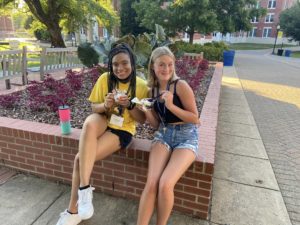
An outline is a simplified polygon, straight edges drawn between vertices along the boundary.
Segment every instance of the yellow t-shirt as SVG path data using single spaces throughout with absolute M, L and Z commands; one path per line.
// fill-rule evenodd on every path
M 108 92 L 107 79 L 108 81 L 108 73 L 103 73 L 98 79 L 89 97 L 89 101 L 93 103 L 103 103 L 105 99 L 105 97 Z M 117 126 L 110 123 L 109 123 L 112 113 L 118 114 L 115 111 L 111 112 L 107 115 L 108 117 L 108 126 L 112 128 L 126 131 L 134 135 L 136 131 L 136 123 L 135 121 L 129 113 L 126 107 L 122 115 L 124 119 L 124 121 L 122 127 Z M 139 77 L 136 77 L 136 97 L 139 99 L 147 98 L 148 93 L 148 89 L 147 85 L 145 81 Z M 119 90 L 123 90 L 127 91 L 129 87 L 129 83 L 124 84 L 124 83 L 119 82 L 118 87 Z

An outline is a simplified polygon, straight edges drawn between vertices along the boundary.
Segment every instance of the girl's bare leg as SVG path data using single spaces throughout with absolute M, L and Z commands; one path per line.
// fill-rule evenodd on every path
M 160 179 L 159 183 L 158 198 L 157 221 L 157 225 L 166 225 L 172 210 L 174 202 L 174 189 L 175 185 L 183 174 L 189 167 L 195 159 L 195 154 L 191 150 L 185 149 L 178 149 L 173 152 L 169 161 Z
M 147 181 L 144 189 L 141 196 L 138 213 L 137 225 L 148 225 L 154 210 L 155 202 L 157 194 L 158 188 L 158 183 L 161 175 L 170 157 L 170 153 L 164 145 L 160 143 L 157 143 L 152 146 L 150 153 L 148 169 Z

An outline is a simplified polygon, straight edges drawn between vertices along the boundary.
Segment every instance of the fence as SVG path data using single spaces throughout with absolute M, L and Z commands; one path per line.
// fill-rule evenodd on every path
M 81 66 L 81 63 L 77 55 L 77 47 L 70 47 L 68 48 L 43 48 L 41 55 L 40 72 L 40 79 L 43 80 L 44 78 L 45 73 L 51 71 L 59 69 L 63 69 L 72 68 L 79 66 Z
M 40 62 L 40 79 L 44 80 L 45 73 L 61 69 L 65 69 L 77 67 L 82 66 L 77 56 L 77 47 L 71 47 L 69 48 L 43 48 L 41 52 L 37 52 L 40 54 L 39 60 Z M 22 78 L 22 84 L 24 85 L 28 83 L 27 77 L 28 71 L 27 73 L 28 62 L 32 61 L 36 61 L 29 58 L 28 55 L 32 52 L 28 52 L 25 45 L 22 50 L 16 50 L 0 51 L 0 60 L 1 64 L 0 75 L 0 80 L 5 78 L 6 88 L 10 90 L 10 79 L 18 76 Z
M 16 50 L 0 51 L 0 60 L 2 69 L 0 71 L 0 80 L 5 79 L 7 89 L 10 89 L 10 84 L 9 79 L 18 76 L 22 76 L 22 83 L 23 85 L 27 84 L 27 62 L 26 58 L 27 54 L 27 48 L 25 47 L 24 46 L 22 50 Z

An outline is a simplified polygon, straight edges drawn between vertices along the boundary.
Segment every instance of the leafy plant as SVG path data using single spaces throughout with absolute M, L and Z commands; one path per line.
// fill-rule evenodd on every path
M 19 93 L 12 93 L 14 94 L 6 95 L 0 95 L 0 106 L 4 108 L 12 108 L 16 105 L 20 98 L 20 97 Z
M 82 63 L 84 65 L 90 68 L 98 64 L 99 62 L 99 55 L 98 55 L 96 50 L 95 49 L 92 45 L 91 43 L 85 42 L 87 43 L 83 43 L 78 46 L 78 57 Z

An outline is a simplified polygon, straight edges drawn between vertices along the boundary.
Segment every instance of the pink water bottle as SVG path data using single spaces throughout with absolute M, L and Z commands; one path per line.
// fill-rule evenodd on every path
M 59 111 L 60 125 L 62 134 L 66 135 L 71 133 L 71 126 L 70 121 L 71 117 L 70 114 L 70 110 L 69 106 L 65 105 L 59 107 Z

